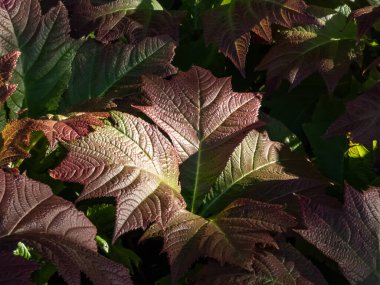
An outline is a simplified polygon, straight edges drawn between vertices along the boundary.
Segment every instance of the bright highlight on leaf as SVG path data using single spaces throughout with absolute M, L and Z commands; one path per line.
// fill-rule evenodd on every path
M 51 176 L 62 181 L 77 182 L 86 185 L 79 197 L 78 201 L 91 198 L 102 197 L 115 197 L 117 206 L 115 232 L 113 242 L 124 233 L 133 229 L 146 228 L 150 223 L 155 222 L 165 225 L 172 215 L 185 206 L 181 196 L 178 181 L 179 172 L 177 156 L 169 141 L 161 134 L 157 128 L 150 125 L 144 121 L 131 115 L 113 112 L 111 125 L 100 128 L 79 140 L 69 142 L 65 145 L 70 152 L 57 168 L 51 171 Z
M 146 106 L 135 106 L 150 118 L 169 135 L 181 159 L 181 182 L 184 196 L 193 212 L 199 207 L 202 199 L 224 167 L 233 149 L 252 128 L 259 126 L 258 113 L 261 103 L 261 93 L 239 93 L 232 91 L 231 78 L 216 78 L 207 70 L 198 67 L 194 67 L 186 72 L 181 72 L 173 78 L 168 80 L 153 76 L 143 76 L 143 91 L 145 95 Z

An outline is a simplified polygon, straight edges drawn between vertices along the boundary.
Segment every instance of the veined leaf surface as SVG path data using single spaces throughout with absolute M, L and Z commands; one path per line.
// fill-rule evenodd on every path
M 143 76 L 143 89 L 146 101 L 146 106 L 135 106 L 142 111 L 169 135 L 181 159 L 181 182 L 184 196 L 194 213 L 202 202 L 200 200 L 207 192 L 224 167 L 233 149 L 243 138 L 247 132 L 257 126 L 258 120 L 258 112 L 261 102 L 261 93 L 239 93 L 233 92 L 230 78 L 216 78 L 207 70 L 198 67 L 194 67 L 186 72 L 181 72 L 171 79 L 167 80 L 154 76 Z
M 179 172 L 178 167 L 178 159 L 174 149 L 168 140 L 161 134 L 157 128 L 136 117 L 118 112 L 112 112 L 112 124 L 99 128 L 82 139 L 66 143 L 69 153 L 57 168 L 51 171 L 51 177 L 65 181 L 84 183 L 85 187 L 77 201 L 91 198 L 102 197 L 115 197 L 117 206 L 114 240 L 127 231 L 139 228 L 145 228 L 152 222 L 158 222 L 163 226 L 174 213 L 185 206 L 181 196 L 178 181 Z

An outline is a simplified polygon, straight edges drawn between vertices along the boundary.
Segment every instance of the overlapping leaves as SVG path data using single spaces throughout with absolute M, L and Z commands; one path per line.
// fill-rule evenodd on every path
M 363 284 L 374 285 L 380 282 L 378 262 L 379 258 L 379 237 L 380 189 L 374 187 L 367 190 L 362 194 L 348 185 L 346 185 L 344 206 L 340 209 L 329 208 L 325 206 L 317 204 L 310 200 L 305 198 L 301 199 L 301 206 L 306 229 L 296 230 L 300 235 L 315 246 L 326 255 L 337 262 L 340 268 L 351 284 Z
M 230 4 L 215 8 L 206 12 L 203 19 L 204 35 L 207 43 L 213 42 L 217 44 L 218 48 L 231 60 L 243 75 L 245 74 L 245 61 L 251 39 L 251 31 L 268 43 L 272 43 L 272 36 L 271 25 L 274 24 L 289 28 L 293 27 L 297 24 L 318 24 L 318 21 L 312 16 L 306 12 L 307 6 L 303 0 L 297 0 L 293 1 L 285 0 L 253 0 L 233 0 Z
M 356 42 L 356 25 L 352 22 L 347 22 L 347 18 L 351 12 L 349 6 L 343 6 L 334 11 L 324 11 L 325 17 L 321 18 L 323 25 L 322 27 L 312 26 L 306 26 L 298 27 L 288 31 L 283 32 L 283 37 L 265 56 L 257 68 L 257 70 L 267 70 L 266 86 L 269 91 L 273 90 L 278 87 L 282 79 L 288 80 L 290 84 L 290 88 L 294 88 L 302 81 L 313 73 L 318 72 L 322 77 L 330 94 L 333 92 L 342 76 L 348 71 L 351 63 L 356 62 L 361 63 L 361 45 Z
M 0 58 L 0 106 L 2 106 L 5 102 L 15 91 L 17 87 L 18 86 L 14 84 L 10 84 L 9 81 L 16 66 L 17 61 L 20 55 L 20 53 L 16 51 L 17 52 L 12 52 L 1 57 Z
M 21 240 L 27 243 L 44 257 L 54 263 L 65 280 L 70 284 L 80 284 L 80 271 L 84 272 L 95 284 L 132 284 L 127 269 L 97 254 L 97 249 L 95 239 L 96 229 L 82 213 L 76 210 L 73 204 L 59 197 L 53 195 L 49 187 L 39 182 L 34 181 L 23 175 L 16 175 L 0 170 L 0 248 L 5 249 Z M 13 268 L 15 279 L 10 280 L 10 285 L 21 277 L 24 281 L 27 268 L 32 271 L 34 264 L 32 268 L 28 267 Z M 8 276 L 0 274 L 2 282 Z M 14 262 L 7 265 L 12 266 Z M 12 269 L 8 267 L 5 271 Z
M 173 213 L 184 207 L 179 191 L 178 178 L 179 174 L 177 156 L 169 141 L 154 127 L 140 119 L 130 115 L 114 112 L 112 116 L 112 124 L 98 129 L 80 140 L 73 141 L 66 144 L 69 154 L 56 169 L 51 172 L 52 177 L 65 181 L 83 183 L 85 187 L 78 200 L 100 197 L 112 197 L 116 199 L 117 208 L 114 241 L 125 232 L 142 227 L 146 228 L 151 222 L 157 222 L 164 225 Z

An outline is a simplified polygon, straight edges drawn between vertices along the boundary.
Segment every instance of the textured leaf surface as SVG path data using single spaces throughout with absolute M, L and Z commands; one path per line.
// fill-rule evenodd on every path
M 358 38 L 360 38 L 364 36 L 367 32 L 376 22 L 380 21 L 380 6 L 368 6 L 356 10 L 352 12 L 351 17 L 353 17 L 356 21 L 358 26 L 358 30 L 357 34 Z
M 234 202 L 216 216 L 208 220 L 185 210 L 181 211 L 171 219 L 161 233 L 157 233 L 157 226 L 154 226 L 146 232 L 144 238 L 157 235 L 162 234 L 164 238 L 164 249 L 168 254 L 173 280 L 176 281 L 182 274 L 188 270 L 192 263 L 200 257 L 210 257 L 217 260 L 222 264 L 227 263 L 239 266 L 248 270 L 252 270 L 252 261 L 257 250 L 257 245 L 265 245 L 275 247 L 278 245 L 270 233 L 285 232 L 288 228 L 295 226 L 295 220 L 285 212 L 283 206 L 263 203 L 248 199 L 239 199 Z
M 199 198 L 203 197 L 224 167 L 229 155 L 248 131 L 257 126 L 259 109 L 262 95 L 258 93 L 233 93 L 230 78 L 216 78 L 208 71 L 195 66 L 186 72 L 181 72 L 170 80 L 162 79 L 158 77 L 143 77 L 143 89 L 148 105 L 136 107 L 142 111 L 169 135 L 182 161 L 181 170 L 181 181 L 183 194 L 191 206 L 193 212 L 200 204 Z
M 59 272 L 69 284 L 80 284 L 80 271 L 84 272 L 95 284 L 132 284 L 127 269 L 97 254 L 95 241 L 96 229 L 82 212 L 77 211 L 72 203 L 54 195 L 49 187 L 24 176 L 15 176 L 0 170 L 0 246 L 5 246 L 11 242 L 24 241 L 57 266 Z
M 13 84 L 9 84 L 8 80 L 9 81 L 16 66 L 17 61 L 20 55 L 20 52 L 15 51 L 0 57 L 0 106 L 4 106 L 3 105 L 8 98 L 14 93 L 17 87 L 17 85 Z
M 27 118 L 10 122 L 1 133 L 3 141 L 2 147 L 0 151 L 0 166 L 4 166 L 10 162 L 14 162 L 21 159 L 29 157 L 27 149 L 30 143 L 30 136 L 33 131 L 42 131 L 48 140 L 52 148 L 60 141 L 69 141 L 86 135 L 89 133 L 93 126 L 103 126 L 102 121 L 94 115 L 87 113 L 89 114 L 75 115 L 58 121 L 54 120 L 35 120 Z
M 24 258 L 18 256 L 14 256 L 11 251 L 0 251 L 0 284 L 19 284 L 32 285 L 34 284 L 31 279 L 31 274 L 40 267 L 39 265 L 33 262 L 25 260 Z
M 15 93 L 7 102 L 7 106 L 14 112 L 13 117 L 23 106 L 29 109 L 29 115 L 35 116 L 56 110 L 58 106 L 58 102 L 66 87 L 71 73 L 71 63 L 81 42 L 70 38 L 69 33 L 70 31 L 66 8 L 60 3 L 44 15 L 41 14 L 40 4 L 38 0 L 28 0 L 24 1 L 14 0 L 0 0 L 0 27 L 1 31 L 0 40 L 0 56 L 16 50 L 22 51 L 12 82 L 18 85 Z
M 180 189 L 178 182 L 178 160 L 175 151 L 168 140 L 155 128 L 142 120 L 130 115 L 114 112 L 112 118 L 114 125 L 110 125 L 100 128 L 80 140 L 70 142 L 66 145 L 69 151 L 68 155 L 57 168 L 51 172 L 51 177 L 65 181 L 83 183 L 85 187 L 78 200 L 100 197 L 115 197 L 117 205 L 116 221 L 114 237 L 114 241 L 121 235 L 130 230 L 147 227 L 151 222 L 158 222 L 164 225 L 173 213 L 185 206 L 179 193 Z
M 317 20 L 306 12 L 307 5 L 301 0 L 258 0 L 254 1 L 248 0 L 234 0 L 228 5 L 224 5 L 206 12 L 203 19 L 204 35 L 206 43 L 215 42 L 218 47 L 236 66 L 242 74 L 245 74 L 245 61 L 251 38 L 250 33 L 251 31 L 270 44 L 272 41 L 272 36 L 271 25 L 274 24 L 289 28 L 297 24 L 318 24 Z
M 345 192 L 345 201 L 342 209 L 335 209 L 314 203 L 306 198 L 301 198 L 301 204 L 304 221 L 307 229 L 303 230 L 296 230 L 300 235 L 316 247 L 327 256 L 337 262 L 343 273 L 351 284 L 363 284 L 374 285 L 380 282 L 378 263 L 379 258 L 380 208 L 380 188 L 370 188 L 363 193 L 358 192 L 347 184 Z
M 267 70 L 266 87 L 270 91 L 278 87 L 282 79 L 288 80 L 290 84 L 290 88 L 294 88 L 314 72 L 318 72 L 324 80 L 329 92 L 333 92 L 340 79 L 348 70 L 351 62 L 357 61 L 361 62 L 361 45 L 356 44 L 356 25 L 352 22 L 347 22 L 347 17 L 351 11 L 347 6 L 341 6 L 336 13 L 333 9 L 328 15 L 320 20 L 325 24 L 319 28 L 315 26 L 306 26 L 295 28 L 291 30 L 283 32 L 283 37 L 265 56 L 257 67 L 256 70 Z
M 322 276 L 316 267 L 293 247 L 285 243 L 279 243 L 280 250 L 272 252 L 266 252 L 262 254 L 256 255 L 252 265 L 253 271 L 251 272 L 238 267 L 228 266 L 220 266 L 216 263 L 212 263 L 204 267 L 197 277 L 196 285 L 206 285 L 211 284 L 215 285 L 234 284 L 276 285 L 310 285 L 314 284 L 327 285 L 327 283 Z
M 119 43 L 106 45 L 102 45 L 94 41 L 89 41 L 83 45 L 75 59 L 73 66 L 73 76 L 70 82 L 69 89 L 65 97 L 65 104 L 71 106 L 82 102 L 83 101 L 105 95 L 116 83 L 119 87 L 130 84 L 135 84 L 142 74 L 153 74 L 161 76 L 167 76 L 176 72 L 176 68 L 170 64 L 173 56 L 175 46 L 173 41 L 167 35 L 162 37 L 146 38 L 136 45 Z
M 280 143 L 271 141 L 265 133 L 263 134 L 253 130 L 242 141 L 233 152 L 227 163 L 226 167 L 220 175 L 210 191 L 203 201 L 202 215 L 209 215 L 220 210 L 237 197 L 247 196 L 269 202 L 282 202 L 287 199 L 292 199 L 292 194 L 297 192 L 306 193 L 316 191 L 318 192 L 328 185 L 327 181 L 321 177 L 306 158 L 291 152 L 287 147 Z
M 95 31 L 96 39 L 104 43 L 108 43 L 118 39 L 125 35 L 130 43 L 137 43 L 147 36 L 170 35 L 174 40 L 179 41 L 179 26 L 184 14 L 178 11 L 172 12 L 164 10 L 158 2 L 149 3 L 149 1 L 133 0 L 119 0 L 101 5 L 95 6 L 88 0 L 76 1 L 73 5 L 69 5 L 69 10 L 72 11 L 71 23 L 76 36 L 79 37 Z
M 346 104 L 346 112 L 335 121 L 328 129 L 326 133 L 327 136 L 340 135 L 344 135 L 349 134 L 352 141 L 367 145 L 372 145 L 372 141 L 376 140 L 380 141 L 380 131 L 379 127 L 380 123 L 380 84 L 378 83 L 375 87 L 359 96 Z

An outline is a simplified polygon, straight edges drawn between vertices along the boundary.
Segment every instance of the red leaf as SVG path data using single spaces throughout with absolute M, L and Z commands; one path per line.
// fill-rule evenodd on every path
M 16 66 L 17 61 L 21 53 L 17 51 L 6 54 L 6 55 L 0 57 L 0 108 L 4 104 L 7 99 L 14 93 L 18 85 L 14 84 L 9 84 L 8 81 L 10 81 L 13 72 Z
M 351 17 L 355 19 L 357 23 L 358 27 L 357 36 L 359 39 L 363 37 L 367 32 L 376 22 L 380 21 L 380 6 L 368 6 L 356 10 L 352 12 Z

